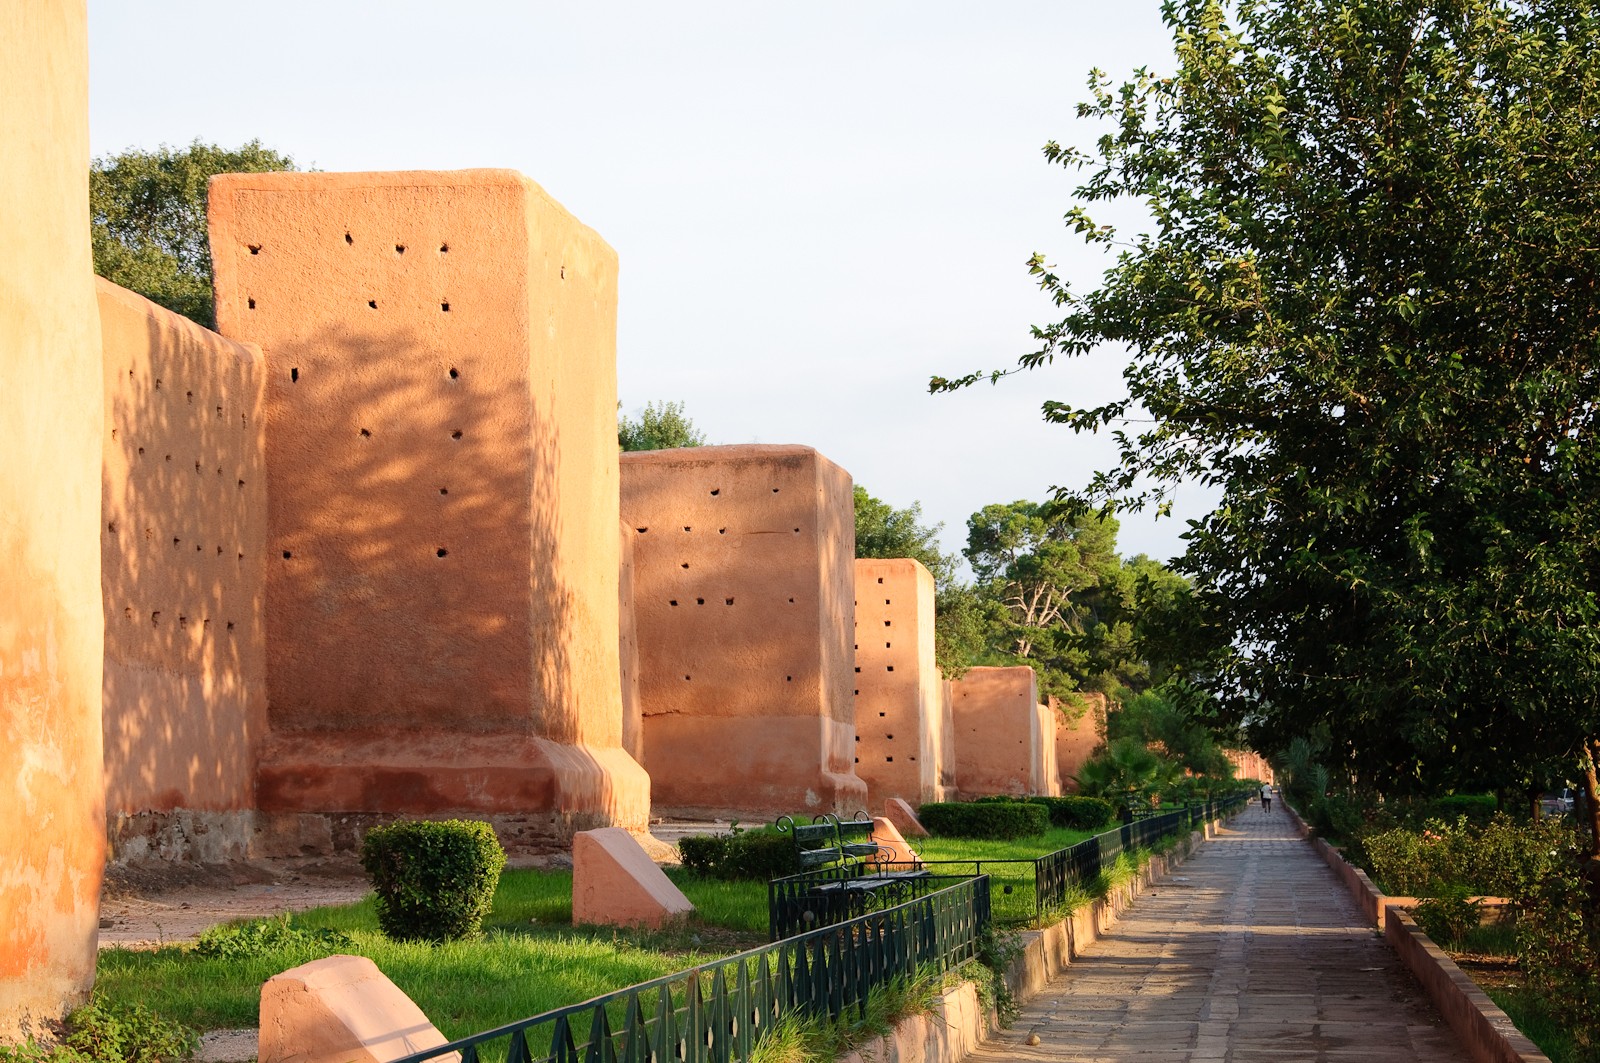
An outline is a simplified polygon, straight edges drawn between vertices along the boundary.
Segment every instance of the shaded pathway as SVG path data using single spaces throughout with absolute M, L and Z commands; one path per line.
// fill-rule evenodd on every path
M 1281 809 L 1267 815 L 1254 805 L 1224 826 L 1169 878 L 1143 893 L 1108 937 L 1092 945 L 1051 985 L 1025 1005 L 1018 1021 L 967 1059 L 973 1063 L 1034 1059 L 1043 1063 L 1292 1063 L 1331 1061 L 1451 1063 L 1468 1058 L 1427 998 L 1372 928 L 1364 924 L 1334 876 Z

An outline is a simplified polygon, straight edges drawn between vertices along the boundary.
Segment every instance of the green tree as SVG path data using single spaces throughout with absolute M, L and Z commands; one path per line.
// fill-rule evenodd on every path
M 704 434 L 695 428 L 691 420 L 685 415 L 683 402 L 653 402 L 648 402 L 636 420 L 621 414 L 618 421 L 619 446 L 622 451 L 642 451 L 702 446 L 705 442 Z
M 153 151 L 130 150 L 91 161 L 90 206 L 93 259 L 96 273 L 206 327 L 214 327 L 214 299 L 206 217 L 207 181 L 218 173 L 294 170 L 293 159 L 252 141 L 233 151 L 195 141 L 187 149 L 174 149 L 164 145 Z
M 1076 291 L 1036 256 L 1030 268 L 1065 316 L 1042 329 L 1025 369 L 1115 343 L 1130 351 L 1126 396 L 1092 409 L 1047 402 L 1047 418 L 1078 431 L 1115 430 L 1121 458 L 1074 497 L 1088 507 L 1165 506 L 1178 482 L 1208 483 L 1220 494 L 1215 509 L 1191 523 L 1180 569 L 1194 581 L 1190 627 L 1212 654 L 1205 682 L 1266 751 L 1322 728 L 1331 764 L 1389 792 L 1457 786 L 1536 786 L 1600 737 L 1600 391 L 1600 201 L 1600 9 L 1584 0 L 1526 3 L 1513 0 L 1169 0 L 1162 9 L 1177 46 L 1174 76 L 1139 70 L 1121 87 L 1096 71 L 1080 114 L 1105 130 L 1093 153 L 1047 144 L 1047 159 L 1087 171 L 1068 221 L 1091 245 L 1116 254 L 1097 287 Z M 1090 216 L 1095 204 L 1119 198 L 1146 205 L 1151 223 L 1131 239 Z M 1004 372 L 933 381 L 935 391 Z

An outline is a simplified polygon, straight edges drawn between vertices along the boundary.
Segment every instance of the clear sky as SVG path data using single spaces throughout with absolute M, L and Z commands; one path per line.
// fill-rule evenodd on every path
M 1026 275 L 1026 258 L 1040 250 L 1068 276 L 1091 281 L 1106 263 L 1064 230 L 1075 175 L 1042 161 L 1046 140 L 1089 145 L 1097 133 L 1074 116 L 1092 66 L 1123 76 L 1139 65 L 1171 69 L 1171 45 L 1155 0 L 1014 2 L 598 3 L 288 0 L 260 4 L 90 0 L 92 153 L 203 141 L 233 146 L 254 138 L 308 166 L 329 171 L 506 167 L 524 171 L 620 253 L 619 388 L 625 412 L 655 400 L 680 400 L 711 443 L 806 443 L 840 464 L 871 492 L 900 507 L 919 500 L 952 551 L 964 544 L 966 516 L 987 503 L 1043 498 L 1052 485 L 1078 485 L 1111 456 L 1110 442 L 1042 424 L 1038 407 L 1048 397 L 1083 405 L 1114 394 L 1123 358 L 1118 350 L 953 395 L 928 396 L 927 378 L 1011 365 L 1032 346 L 1028 326 L 1049 321 L 1053 309 Z M 1121 548 L 1165 558 L 1179 552 L 1182 521 L 1124 517 Z

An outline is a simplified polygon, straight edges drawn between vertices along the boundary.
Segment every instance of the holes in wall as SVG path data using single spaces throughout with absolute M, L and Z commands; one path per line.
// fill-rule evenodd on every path
M 648 526 L 635 528 L 639 534 L 644 534 L 648 532 Z
M 191 404 L 193 403 L 193 391 L 186 391 L 186 401 Z
M 448 556 L 448 549 L 441 547 L 436 550 L 436 557 L 443 559 Z
M 450 312 L 451 308 L 451 305 L 447 300 L 440 303 L 441 312 Z
M 226 629 L 229 633 L 233 631 L 235 627 L 235 623 L 232 621 L 228 621 L 226 624 Z
M 370 439 L 372 434 L 368 428 L 362 427 L 364 428 L 359 429 L 359 436 L 364 439 Z
M 160 621 L 161 611 L 155 611 L 151 613 L 151 621 L 153 626 L 158 626 Z
M 347 245 L 353 245 L 353 238 L 350 232 L 347 231 L 344 235 L 344 240 Z
M 878 577 L 877 579 L 877 583 L 879 584 L 883 584 L 884 582 L 884 578 L 882 577 Z
M 450 249 L 448 243 L 442 243 L 439 248 L 439 254 L 448 253 Z
M 792 530 L 795 534 L 799 534 L 801 530 L 798 526 Z
M 886 649 L 891 649 L 892 647 L 891 642 L 885 642 L 884 647 Z
M 725 606 L 733 606 L 735 599 L 731 597 L 725 599 Z
M 262 246 L 258 244 L 250 244 L 247 245 L 249 253 L 252 255 L 259 255 Z
M 221 557 L 223 554 L 224 549 L 220 544 L 216 548 L 216 556 Z
M 402 244 L 395 244 L 394 247 L 396 253 L 402 255 L 406 252 L 406 245 Z
M 237 481 L 237 485 L 238 489 L 244 489 L 245 485 L 245 481 L 241 479 Z
M 565 268 L 564 264 L 560 266 L 559 273 L 559 278 L 563 280 L 565 279 Z
M 711 489 L 709 493 L 712 497 L 716 497 L 720 495 L 720 489 Z
M 888 620 L 883 621 L 885 627 L 891 627 L 892 622 Z
M 692 532 L 691 526 L 683 526 L 682 530 L 686 533 Z
M 180 547 L 181 539 L 174 536 L 173 543 L 174 548 Z
M 790 597 L 787 602 L 790 604 L 795 604 L 796 600 L 794 597 Z
M 124 618 L 131 621 L 133 618 L 133 611 L 132 607 L 125 607 L 124 612 Z
M 183 615 L 179 615 L 178 621 L 180 628 L 186 628 L 187 624 L 187 617 Z
M 680 603 L 676 600 L 669 600 L 669 605 L 672 607 L 677 607 Z
M 884 604 L 887 606 L 892 604 L 890 599 L 885 599 Z
M 726 530 L 725 526 L 724 528 L 719 528 L 718 531 L 719 535 L 726 534 Z
M 108 523 L 108 531 L 113 534 L 116 534 L 118 530 L 117 522 L 113 521 Z
M 452 440 L 460 441 L 463 437 L 463 430 L 457 429 L 452 431 L 451 436 Z
M 773 487 L 770 492 L 775 494 L 780 492 L 780 488 L 776 487 Z
M 886 666 L 886 672 L 892 672 L 895 670 L 893 665 L 888 665 L 890 666 Z
M 878 714 L 880 718 L 885 718 L 886 716 L 886 712 L 879 712 Z
M 885 757 L 887 763 L 892 763 L 894 758 L 891 756 Z
M 455 380 L 459 379 L 459 370 L 452 366 L 448 371 L 448 375 L 451 380 Z
M 162 382 L 160 378 L 156 378 L 154 382 L 154 390 L 160 390 L 162 386 Z
M 702 606 L 706 603 L 704 598 L 696 598 L 696 604 Z
M 793 677 L 791 676 L 786 676 L 785 679 L 786 682 L 792 682 Z
M 203 469 L 201 463 L 197 460 L 195 463 L 195 471 L 199 474 L 203 474 Z
M 685 675 L 684 678 L 685 681 L 689 681 L 691 680 L 691 676 L 689 675 Z
M 862 669 L 858 666 L 857 665 L 854 669 L 856 673 L 860 673 Z
M 296 367 L 292 367 L 290 373 L 290 378 L 292 383 L 297 383 L 300 375 L 300 370 Z
M 283 550 L 282 555 L 283 559 L 292 559 L 292 552 L 288 550 Z
M 377 301 L 374 299 L 368 301 L 367 305 L 372 309 L 377 309 Z
M 440 487 L 437 492 L 442 496 L 449 494 L 449 489 L 446 487 Z
M 688 562 L 683 562 L 680 567 L 685 570 L 689 569 L 690 566 Z
M 164 459 L 167 463 L 172 461 L 172 454 L 166 454 Z
M 146 450 L 142 447 L 137 448 L 137 452 L 139 456 L 143 456 Z
M 891 740 L 895 739 L 893 733 L 885 735 L 886 740 Z

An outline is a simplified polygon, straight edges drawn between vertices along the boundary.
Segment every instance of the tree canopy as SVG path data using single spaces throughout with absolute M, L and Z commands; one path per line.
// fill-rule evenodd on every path
M 214 327 L 214 298 L 206 216 L 207 181 L 220 173 L 294 170 L 293 160 L 254 141 L 232 150 L 195 141 L 184 150 L 161 146 L 154 151 L 132 150 L 92 160 L 90 175 L 90 205 L 93 260 L 96 273 L 206 327 Z
M 1102 509 L 1165 505 L 1178 482 L 1208 483 L 1221 495 L 1214 509 L 1190 524 L 1180 569 L 1194 580 L 1188 631 L 1212 653 L 1201 682 L 1223 698 L 1230 721 L 1247 723 L 1258 748 L 1281 751 L 1299 734 L 1328 733 L 1334 764 L 1387 791 L 1484 784 L 1533 786 L 1589 752 L 1600 729 L 1600 457 L 1595 438 L 1600 371 L 1600 13 L 1592 2 L 1494 0 L 1168 0 L 1162 13 L 1174 36 L 1178 69 L 1169 77 L 1141 69 L 1121 86 L 1096 71 L 1079 114 L 1106 130 L 1092 152 L 1047 144 L 1047 159 L 1086 173 L 1066 220 L 1087 242 L 1116 256 L 1096 287 L 1076 291 L 1036 255 L 1030 269 L 1064 316 L 1035 330 L 1040 345 L 1019 364 L 1032 369 L 1112 343 L 1130 351 L 1126 396 L 1089 409 L 1048 401 L 1045 417 L 1076 431 L 1114 430 L 1121 457 L 1072 499 Z M 1096 204 L 1120 198 L 1148 207 L 1149 229 L 1129 237 L 1093 219 Z M 933 380 L 936 391 L 1003 373 Z
M 642 451 L 691 447 L 704 445 L 705 437 L 685 414 L 683 402 L 653 402 L 648 402 L 636 420 L 621 414 L 618 420 L 618 438 L 621 451 Z

